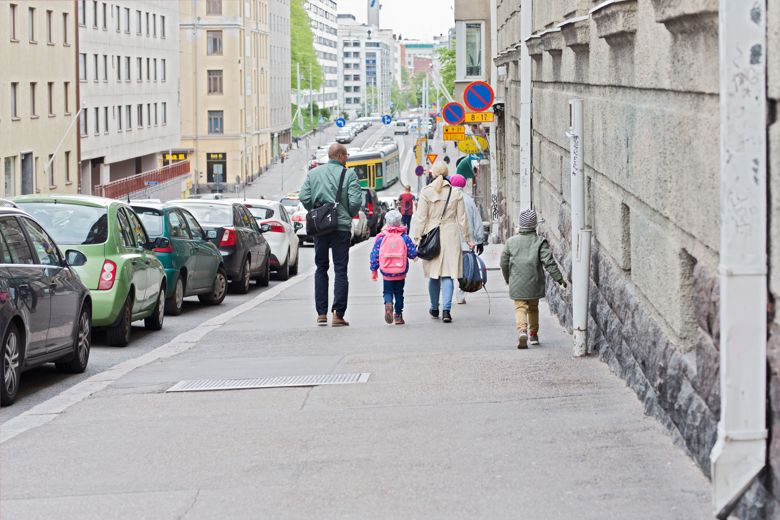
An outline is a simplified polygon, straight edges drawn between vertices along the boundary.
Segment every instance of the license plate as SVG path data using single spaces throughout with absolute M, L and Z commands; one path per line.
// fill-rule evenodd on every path
M 208 230 L 207 233 L 208 238 L 216 238 L 217 236 L 217 231 L 215 230 Z

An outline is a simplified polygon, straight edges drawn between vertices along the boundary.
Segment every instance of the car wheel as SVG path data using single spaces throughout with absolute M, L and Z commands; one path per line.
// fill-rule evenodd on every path
M 90 353 L 91 341 L 91 315 L 89 310 L 86 306 L 82 308 L 79 316 L 74 339 L 73 352 L 70 358 L 65 361 L 60 361 L 55 363 L 58 370 L 68 373 L 80 373 L 84 372 L 87 366 Z
M 157 300 L 157 303 L 151 315 L 144 320 L 145 327 L 149 330 L 157 331 L 162 329 L 165 313 L 165 285 L 163 284 L 160 289 Z
M 219 267 L 216 274 L 212 293 L 199 295 L 199 300 L 204 303 L 211 305 L 219 305 L 224 301 L 227 291 L 227 276 L 223 267 Z
M 286 259 L 284 263 L 279 267 L 276 274 L 276 279 L 283 281 L 289 280 L 291 272 L 290 263 L 291 258 L 290 251 L 288 250 Z
M 181 314 L 183 309 L 183 303 L 185 291 L 184 284 L 182 280 L 182 273 L 180 273 L 177 279 L 173 295 L 165 301 L 165 312 L 170 315 L 177 316 Z
M 249 259 L 246 259 L 240 273 L 239 279 L 231 283 L 231 289 L 235 292 L 239 294 L 248 294 L 251 280 L 250 265 Z
M 124 347 L 129 343 L 131 330 L 132 316 L 132 293 L 127 298 L 122 309 L 120 318 L 117 324 L 107 328 L 107 340 L 110 346 Z
M 298 274 L 298 269 L 300 250 L 299 252 L 299 248 L 296 252 L 295 258 L 295 262 L 290 266 L 290 276 L 294 276 Z
M 267 255 L 262 275 L 256 279 L 259 286 L 265 287 L 269 286 L 271 273 L 270 270 L 270 259 Z
M 2 343 L 2 370 L 1 375 L 2 379 L 0 387 L 0 405 L 9 405 L 13 404 L 16 398 L 19 386 L 21 373 L 21 336 L 17 327 L 15 324 L 10 324 Z

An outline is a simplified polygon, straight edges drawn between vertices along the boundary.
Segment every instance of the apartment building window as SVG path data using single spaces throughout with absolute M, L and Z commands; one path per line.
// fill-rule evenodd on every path
M 85 53 L 79 53 L 79 77 L 80 81 L 87 81 L 87 59 Z
M 151 113 L 151 103 L 147 104 L 147 127 L 151 127 L 151 118 L 152 120 Z
M 107 55 L 103 55 L 103 81 L 106 82 L 108 81 L 108 57 Z
M 47 9 L 46 14 L 46 22 L 47 42 L 50 46 L 54 44 L 53 37 L 53 26 L 52 28 L 53 11 Z
M 166 38 L 166 33 L 165 16 L 161 14 L 160 19 L 160 28 L 161 38 L 164 39 Z
M 104 126 L 103 124 L 104 129 L 104 133 L 107 134 L 109 133 L 109 109 L 108 107 L 104 107 L 103 111 L 104 121 Z
M 120 56 L 116 56 L 116 72 L 117 74 L 116 79 L 117 81 L 121 81 L 122 77 L 121 72 L 121 58 Z
M 17 9 L 17 4 L 10 4 L 9 8 L 10 10 L 9 14 L 10 30 L 10 41 L 17 41 L 16 27 Z
M 130 8 L 124 8 L 124 19 L 123 17 L 124 25 L 124 32 L 128 34 L 130 33 Z
M 146 20 L 146 36 L 148 37 L 150 34 L 150 15 L 147 11 L 145 14 Z M 139 28 L 139 35 L 140 33 L 140 26 Z
M 151 60 L 150 58 L 146 58 L 146 77 L 147 81 L 150 81 L 151 77 Z
M 107 24 L 107 3 L 103 1 L 102 6 L 102 28 L 103 30 L 107 30 L 108 25 Z
M 167 63 L 166 59 L 161 59 L 161 82 L 165 82 L 167 78 Z
M 152 18 L 152 35 L 155 39 L 157 36 L 157 15 L 153 13 Z
M 136 32 L 137 36 L 142 34 L 142 13 L 140 10 L 136 10 Z
M 125 109 L 126 117 L 126 130 L 129 131 L 132 129 L 132 109 L 131 105 L 126 105 Z
M 15 155 L 10 157 L 6 157 L 4 161 L 4 177 L 5 181 L 4 184 L 5 188 L 4 195 L 10 197 L 15 195 L 14 183 L 15 177 L 15 169 L 16 159 Z
M 35 37 L 35 14 L 36 8 L 32 7 L 28 7 L 28 34 L 30 43 L 37 43 Z
M 31 81 L 30 86 L 30 97 L 31 117 L 36 118 L 38 117 L 37 110 L 37 105 L 36 101 L 37 95 L 37 83 Z
M 137 107 L 137 124 L 138 128 L 142 128 L 143 126 L 143 104 L 138 104 Z
M 100 110 L 99 106 L 94 108 L 94 112 L 95 132 L 94 130 L 95 135 L 99 135 L 100 131 Z
M 161 105 L 162 117 L 162 125 L 167 125 L 167 103 L 162 101 Z
M 223 51 L 222 46 L 222 31 L 207 31 L 207 55 L 222 55 Z
M 99 81 L 99 55 L 94 53 L 93 58 L 93 78 L 95 82 Z
M 125 81 L 129 82 L 131 79 L 131 59 L 128 55 L 128 57 L 125 57 Z
M 207 15 L 222 15 L 222 0 L 207 0 Z
M 154 58 L 153 61 L 153 80 L 156 82 L 158 78 L 157 59 L 158 58 Z
M 116 7 L 115 22 L 115 29 L 117 33 L 121 32 L 121 7 L 117 5 Z
M 88 137 L 88 112 L 86 108 L 81 112 L 80 116 L 80 132 L 82 137 Z
M 137 79 L 139 82 L 143 81 L 143 58 L 139 57 L 137 59 Z
M 86 26 L 86 0 L 80 0 L 78 3 L 78 22 L 80 26 Z
M 156 102 L 154 105 L 154 125 L 157 126 L 158 124 L 158 105 Z
M 54 82 L 48 82 L 47 87 L 48 116 L 54 116 Z
M 50 188 L 55 186 L 54 175 L 54 163 L 53 158 L 54 158 L 53 154 L 49 154 L 47 164 L 49 172 L 49 184 Z
M 65 116 L 70 114 L 69 103 L 69 88 L 70 84 L 69 82 L 65 82 L 63 83 L 64 101 L 64 112 Z
M 14 120 L 19 118 L 18 111 L 18 82 L 11 82 L 11 116 Z
M 64 161 L 65 179 L 66 183 L 70 183 L 71 181 L 70 168 L 70 151 L 65 151 L 64 154 Z
M 223 70 L 207 70 L 208 84 L 207 94 L 223 94 Z
M 98 4 L 97 0 L 93 0 L 92 2 L 93 20 L 93 28 L 97 29 L 98 27 Z
M 117 130 L 121 132 L 123 128 L 122 125 L 122 109 L 121 105 L 116 107 L 117 121 Z
M 466 47 L 465 51 L 466 63 L 466 76 L 482 77 L 482 63 L 483 59 L 482 46 L 482 23 L 466 23 Z
M 208 111 L 208 134 L 224 134 L 224 128 L 223 111 Z

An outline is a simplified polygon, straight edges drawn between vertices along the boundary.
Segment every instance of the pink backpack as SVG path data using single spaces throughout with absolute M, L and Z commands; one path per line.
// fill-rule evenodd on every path
M 379 253 L 379 264 L 380 270 L 383 274 L 392 275 L 401 275 L 405 273 L 407 268 L 407 249 L 406 244 L 401 234 L 397 233 L 387 233 L 384 237 L 380 246 Z

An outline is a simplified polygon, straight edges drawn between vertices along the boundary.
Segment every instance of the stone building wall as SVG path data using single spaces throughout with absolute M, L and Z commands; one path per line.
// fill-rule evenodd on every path
M 599 0 L 533 0 L 534 35 L 527 43 L 533 59 L 533 204 L 545 222 L 539 228 L 547 236 L 567 276 L 571 273 L 570 181 L 567 130 L 569 125 L 568 100 L 574 97 L 584 98 L 584 156 L 587 179 L 587 222 L 593 230 L 589 332 L 589 347 L 636 391 L 647 412 L 658 418 L 708 476 L 710 451 L 716 439 L 719 413 L 719 294 L 718 281 L 719 217 L 719 54 L 717 0 L 629 0 L 613 3 L 588 15 L 589 10 L 604 3 Z M 772 313 L 769 345 L 770 441 L 769 466 L 741 501 L 736 512 L 740 518 L 776 518 L 780 513 L 780 396 L 780 323 Z M 770 293 L 780 295 L 780 130 L 775 122 L 770 128 Z M 780 18 L 776 1 L 769 9 L 770 96 L 775 113 L 780 90 L 778 63 Z M 548 284 L 549 304 L 568 328 L 571 324 L 570 294 Z

